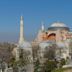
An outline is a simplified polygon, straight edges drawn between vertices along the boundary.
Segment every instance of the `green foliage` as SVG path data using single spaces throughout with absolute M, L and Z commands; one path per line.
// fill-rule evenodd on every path
M 52 45 L 50 46 L 45 48 L 44 57 L 44 62 L 42 63 L 41 64 L 39 60 L 37 60 L 35 61 L 34 66 L 34 72 L 50 72 L 56 68 L 57 68 L 57 61 L 55 59 L 55 53 L 56 45 Z M 37 47 L 39 49 L 35 50 L 37 49 L 34 49 L 34 52 L 37 54 L 38 50 L 40 49 Z M 36 53 L 35 51 L 36 50 Z M 34 53 L 34 55 L 35 55 L 35 54 Z
M 64 72 L 62 68 L 58 69 L 56 69 L 51 72 Z
M 14 56 L 13 59 L 12 57 L 8 63 L 8 66 L 12 66 L 12 67 L 16 66 L 15 60 Z
M 38 58 L 34 63 L 34 72 L 39 72 L 40 66 L 40 62 Z
M 66 64 L 66 60 L 65 59 L 61 59 L 60 62 L 60 67 L 61 67 Z
M 44 48 L 46 49 L 44 54 L 44 58 L 48 58 L 46 59 L 51 60 L 53 59 L 54 61 L 55 57 L 55 52 L 56 46 L 54 45 Z
M 47 60 L 44 64 L 44 68 L 43 66 L 44 70 L 43 68 L 44 72 L 50 72 L 56 68 L 57 68 L 57 64 L 56 61 L 51 60 Z
M 32 46 L 33 58 L 38 57 L 39 45 L 35 45 L 33 46 Z
M 69 47 L 70 53 L 69 53 L 71 57 L 72 60 L 72 37 L 70 40 Z

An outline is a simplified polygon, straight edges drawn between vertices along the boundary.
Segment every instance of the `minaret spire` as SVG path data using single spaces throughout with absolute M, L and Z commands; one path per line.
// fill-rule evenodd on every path
M 24 36 L 23 38 L 24 30 L 23 32 L 24 25 L 23 16 L 21 16 L 20 21 L 20 33 L 19 44 L 22 44 L 24 41 Z
M 41 30 L 44 31 L 44 22 L 42 20 L 41 25 L 42 23 Z

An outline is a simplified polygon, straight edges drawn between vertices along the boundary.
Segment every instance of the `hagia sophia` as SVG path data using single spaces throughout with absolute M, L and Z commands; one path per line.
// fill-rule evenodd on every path
M 32 46 L 35 45 L 39 45 L 40 49 L 39 56 L 42 57 L 43 57 L 44 52 L 45 48 L 52 44 L 55 44 L 60 48 L 56 49 L 56 58 L 59 59 L 57 58 L 62 58 L 66 59 L 67 58 L 71 58 L 70 53 L 69 45 L 72 38 L 72 33 L 69 27 L 65 24 L 61 22 L 55 22 L 50 25 L 47 30 L 45 28 L 43 23 L 41 27 L 41 28 L 38 32 L 37 37 L 36 35 L 35 41 L 34 39 L 31 43 L 25 40 L 23 31 L 24 29 L 23 25 L 24 25 L 23 15 L 22 17 L 21 15 L 20 24 L 20 34 L 19 41 L 16 48 L 14 48 L 13 53 L 16 58 L 16 60 L 19 60 L 19 50 L 20 48 L 24 50 L 25 51 L 29 51 L 30 53 L 28 57 L 29 57 L 30 62 L 31 63 L 27 65 L 27 72 L 33 72 L 33 61 L 32 50 Z
M 71 38 L 72 37 L 72 33 L 69 28 L 70 27 L 67 27 L 64 23 L 58 22 L 54 22 L 47 30 L 43 30 L 45 29 L 43 24 L 42 27 L 38 34 L 37 39 L 37 41 L 41 42 L 44 41 L 48 41 L 46 40 L 50 41 L 54 41 L 58 42 L 62 41 L 66 41 L 66 40 Z

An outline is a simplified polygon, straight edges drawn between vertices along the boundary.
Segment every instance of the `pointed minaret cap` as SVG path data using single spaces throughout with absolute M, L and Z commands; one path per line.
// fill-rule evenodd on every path
M 44 31 L 45 30 L 44 26 L 44 22 L 42 20 L 41 25 L 42 23 L 41 30 Z
M 21 20 L 23 20 L 23 16 L 21 16 Z

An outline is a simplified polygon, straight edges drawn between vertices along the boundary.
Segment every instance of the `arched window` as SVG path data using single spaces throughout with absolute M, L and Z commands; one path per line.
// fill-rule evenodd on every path
M 56 40 L 56 34 L 54 33 L 50 33 L 52 34 L 49 34 L 47 38 L 49 39 L 47 40 Z

